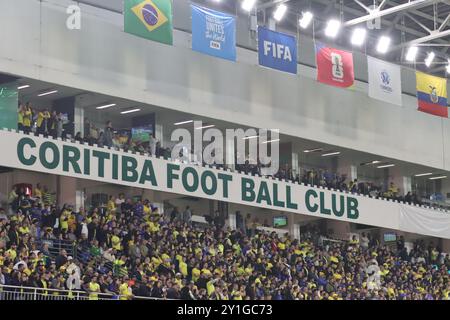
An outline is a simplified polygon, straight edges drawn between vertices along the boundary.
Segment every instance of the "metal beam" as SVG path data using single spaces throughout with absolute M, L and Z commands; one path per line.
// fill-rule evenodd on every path
M 402 11 L 411 9 L 419 7 L 425 4 L 427 5 L 431 4 L 429 0 L 416 0 L 410 2 L 393 7 L 383 10 L 376 9 L 371 11 L 371 13 L 365 16 L 364 16 L 350 20 L 344 23 L 344 26 L 351 26 L 371 20 Z
M 444 21 L 439 28 L 438 31 L 442 31 L 446 26 L 450 20 L 450 14 L 448 14 L 448 15 Z
M 419 44 L 438 39 L 448 36 L 450 36 L 450 30 L 448 30 L 440 32 L 437 30 L 433 30 L 429 35 L 416 39 L 410 41 L 394 47 L 389 51 L 394 51 L 400 49 L 404 47 L 408 47 L 414 45 Z
M 280 4 L 290 1 L 291 0 L 273 0 L 256 6 L 257 10 L 263 10 L 274 6 Z

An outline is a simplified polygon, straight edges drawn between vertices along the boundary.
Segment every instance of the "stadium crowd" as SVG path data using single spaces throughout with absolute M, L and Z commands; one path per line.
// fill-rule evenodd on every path
M 60 209 L 37 187 L 32 196 L 23 194 L 20 190 L 12 190 L 10 210 L 0 212 L 0 297 L 8 291 L 14 291 L 19 299 L 26 287 L 39 287 L 46 293 L 50 289 L 82 290 L 91 301 L 108 294 L 123 300 L 144 297 L 175 299 L 214 299 L 235 300 L 256 299 L 279 300 L 293 299 L 306 300 L 392 299 L 413 300 L 417 299 L 436 300 L 448 300 L 450 291 L 450 259 L 438 247 L 418 242 L 409 253 L 403 239 L 399 239 L 395 248 L 386 247 L 369 234 L 347 241 L 328 241 L 314 226 L 302 231 L 302 240 L 256 230 L 254 223 L 245 218 L 234 231 L 228 229 L 220 219 L 211 219 L 208 226 L 194 226 L 191 220 L 193 211 L 188 207 L 182 212 L 176 208 L 164 215 L 147 200 L 134 202 L 123 195 L 109 198 L 106 208 L 93 207 L 89 210 L 80 209 L 76 211 L 69 204 Z M 73 257 L 64 248 L 56 255 L 51 253 L 53 244 L 64 240 L 74 245 Z

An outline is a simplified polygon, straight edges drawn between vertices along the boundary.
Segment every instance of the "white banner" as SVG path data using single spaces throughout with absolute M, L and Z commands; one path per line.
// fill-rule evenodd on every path
M 401 69 L 399 65 L 395 65 L 369 56 L 367 56 L 368 68 L 368 82 L 369 86 L 368 93 L 369 97 L 397 105 L 402 106 L 401 76 Z
M 3 153 L 0 157 L 0 166 L 34 171 L 147 189 L 192 196 L 305 215 L 368 225 L 450 239 L 450 213 L 432 210 L 395 202 L 375 199 L 364 196 L 308 186 L 301 184 L 282 181 L 206 167 L 177 163 L 159 158 L 82 144 L 50 139 L 8 131 L 0 130 L 0 149 Z

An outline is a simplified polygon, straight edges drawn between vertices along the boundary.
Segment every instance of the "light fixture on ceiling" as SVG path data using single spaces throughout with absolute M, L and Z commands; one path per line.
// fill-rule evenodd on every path
M 214 125 L 205 125 L 205 126 L 194 128 L 197 130 L 206 129 L 211 128 L 216 126 Z
M 271 140 L 262 142 L 262 144 L 266 144 L 274 142 L 278 142 L 281 140 L 279 139 L 275 139 Z
M 329 152 L 331 153 L 327 153 L 320 155 L 323 157 L 333 156 L 341 154 L 341 152 Z
M 449 58 L 448 63 L 446 67 L 446 71 L 449 75 L 450 73 L 450 60 Z
M 429 51 L 427 58 L 425 60 L 425 65 L 428 67 L 430 67 L 435 57 L 435 53 L 431 51 L 430 53 Z
M 309 149 L 302 151 L 305 153 L 318 152 L 323 151 L 323 148 L 315 148 L 313 149 Z
M 254 6 L 256 2 L 256 0 L 243 0 L 242 5 L 241 4 L 242 9 L 249 12 L 250 11 L 251 11 Z
M 299 24 L 301 28 L 306 29 L 309 25 L 311 22 L 313 18 L 313 14 L 309 11 L 307 11 L 302 13 L 302 18 L 299 19 Z
M 183 121 L 175 123 L 173 124 L 176 126 L 182 125 L 185 124 L 191 123 L 195 120 L 186 120 L 188 121 Z
M 447 178 L 447 176 L 436 176 L 438 177 L 432 177 L 428 179 L 430 180 L 438 180 Z
M 57 90 L 50 90 L 52 91 L 41 92 L 43 93 L 36 95 L 39 97 L 41 97 L 57 93 L 59 91 Z
M 142 110 L 139 108 L 133 108 L 135 109 L 131 109 L 120 112 L 122 114 L 128 114 L 138 112 Z
M 356 46 L 360 46 L 364 43 L 366 36 L 366 29 L 362 28 L 358 28 L 354 29 L 351 40 L 351 43 Z
M 276 21 L 281 21 L 285 14 L 287 10 L 287 6 L 284 4 L 279 4 L 274 12 L 273 16 Z
M 328 21 L 325 31 L 325 35 L 332 38 L 336 37 L 339 32 L 341 26 L 341 22 L 340 21 L 335 19 L 332 19 Z
M 394 164 L 387 164 L 385 165 L 377 166 L 378 169 L 386 168 L 393 167 L 396 165 Z
M 22 86 L 18 86 L 17 89 L 20 90 L 25 89 L 30 87 L 30 85 L 20 85 Z
M 418 52 L 418 48 L 419 47 L 413 46 L 409 48 L 406 55 L 406 60 L 410 62 L 416 61 L 415 60 Z
M 106 109 L 117 105 L 114 103 L 110 104 L 108 104 L 96 107 L 97 111 L 98 110 Z
M 413 175 L 416 177 L 428 176 L 434 174 L 432 173 L 421 173 L 423 174 L 419 174 Z
M 242 138 L 243 140 L 247 140 L 254 139 L 260 137 L 258 135 L 255 135 L 251 136 L 247 136 Z
M 378 52 L 383 54 L 387 52 L 389 48 L 391 42 L 391 38 L 390 38 L 387 36 L 381 36 L 378 42 L 377 46 L 377 50 Z

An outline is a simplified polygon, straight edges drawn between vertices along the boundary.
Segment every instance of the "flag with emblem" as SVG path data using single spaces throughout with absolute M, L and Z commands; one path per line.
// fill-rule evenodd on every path
M 420 72 L 416 72 L 417 97 L 418 99 L 418 110 L 427 113 L 437 116 L 444 117 L 448 117 L 447 94 L 446 79 L 430 75 Z
M 351 87 L 354 83 L 354 75 L 353 56 L 351 52 L 336 49 L 319 42 L 316 42 L 315 49 L 316 53 L 317 75 L 317 81 L 334 86 L 346 88 Z
M 124 31 L 131 34 L 155 41 L 171 45 L 173 44 L 172 11 L 172 0 L 124 0 Z

